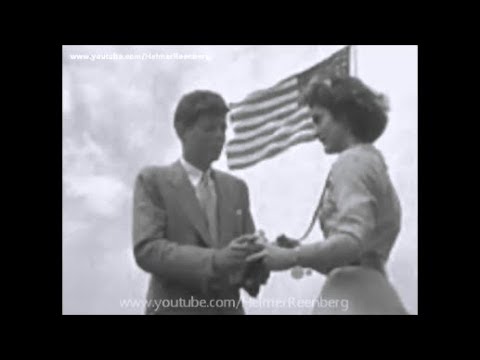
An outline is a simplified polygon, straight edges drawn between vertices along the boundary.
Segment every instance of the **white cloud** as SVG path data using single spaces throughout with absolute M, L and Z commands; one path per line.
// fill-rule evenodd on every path
M 67 241 L 71 238 L 80 234 L 82 230 L 84 230 L 88 228 L 88 223 L 81 221 L 69 219 L 65 219 L 62 225 L 63 239 Z
M 97 173 L 113 165 L 105 149 L 96 143 L 86 131 L 82 137 L 81 144 L 71 139 L 65 139 L 63 150 L 63 179 L 66 197 L 80 198 L 84 199 L 89 210 L 93 211 L 95 214 L 105 216 L 114 216 L 119 210 L 128 197 L 130 192 L 126 185 L 119 179 L 111 175 Z M 73 214 L 65 214 L 65 216 L 70 216 Z
M 84 198 L 90 210 L 97 214 L 110 217 L 116 215 L 128 198 L 130 191 L 121 181 L 113 177 L 97 175 L 88 175 L 86 176 L 69 176 L 64 179 L 66 187 L 66 192 L 67 196 L 78 197 Z

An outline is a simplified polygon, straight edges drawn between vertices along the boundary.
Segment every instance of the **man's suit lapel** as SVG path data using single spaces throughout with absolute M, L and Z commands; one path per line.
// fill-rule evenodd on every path
M 232 202 L 233 200 L 231 191 L 228 186 L 226 179 L 218 171 L 214 171 L 213 174 L 215 182 L 217 197 L 218 223 L 219 239 L 221 245 L 226 245 L 232 240 L 233 230 L 235 226 L 235 220 L 236 222 L 235 214 L 233 211 L 233 206 Z
M 192 185 L 189 180 L 187 175 L 179 160 L 172 165 L 171 170 L 170 182 L 174 187 L 178 198 L 178 202 L 187 217 L 200 234 L 204 240 L 209 246 L 213 247 L 213 243 L 208 230 L 205 216 L 201 208 Z

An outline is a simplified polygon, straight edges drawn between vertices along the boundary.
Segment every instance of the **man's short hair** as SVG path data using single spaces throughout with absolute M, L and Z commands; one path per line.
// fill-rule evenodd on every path
M 179 136 L 189 127 L 193 125 L 202 114 L 221 115 L 225 115 L 229 110 L 229 109 L 224 100 L 220 95 L 214 92 L 206 90 L 197 90 L 186 94 L 182 97 L 177 106 L 174 116 L 174 126 L 176 131 Z

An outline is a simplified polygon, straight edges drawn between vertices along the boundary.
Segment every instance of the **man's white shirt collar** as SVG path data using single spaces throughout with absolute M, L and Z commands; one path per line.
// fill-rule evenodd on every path
M 202 177 L 204 173 L 184 159 L 184 157 L 181 157 L 180 160 L 181 163 L 186 172 L 189 179 L 192 185 L 196 188 L 200 182 Z M 209 177 L 211 178 L 211 169 L 209 168 L 206 172 Z

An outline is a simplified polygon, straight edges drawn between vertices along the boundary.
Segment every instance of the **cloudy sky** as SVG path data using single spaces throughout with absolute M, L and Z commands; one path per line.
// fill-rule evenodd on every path
M 173 129 L 173 111 L 182 94 L 197 89 L 209 89 L 221 93 L 228 102 L 239 101 L 250 92 L 272 85 L 286 77 L 310 67 L 340 49 L 340 46 L 63 46 L 63 311 L 67 314 L 142 314 L 142 306 L 125 306 L 124 300 L 145 300 L 148 276 L 137 267 L 133 258 L 131 239 L 133 182 L 139 170 L 146 165 L 174 162 L 180 156 L 180 146 Z M 417 46 L 357 46 L 357 73 L 367 84 L 389 96 L 391 110 L 389 126 L 376 145 L 384 154 L 403 206 L 402 230 L 388 265 L 390 278 L 411 313 L 417 314 L 417 228 L 417 109 Z M 282 233 L 295 237 L 300 236 L 307 226 L 335 156 L 326 156 L 318 142 L 299 145 L 274 158 L 247 169 L 231 172 L 248 182 L 255 223 L 272 239 Z M 293 280 L 288 272 L 274 273 L 260 295 L 265 299 L 294 298 L 316 299 L 325 278 L 317 274 L 298 280 Z M 260 307 L 243 293 L 247 314 L 307 314 L 309 309 L 282 307 Z M 94 55 L 140 56 L 144 59 L 100 59 Z M 214 166 L 227 171 L 226 160 L 224 154 Z M 317 227 L 308 241 L 319 241 L 322 237 Z M 178 55 L 198 55 L 197 59 L 174 59 Z M 80 60 L 76 55 L 89 56 Z

